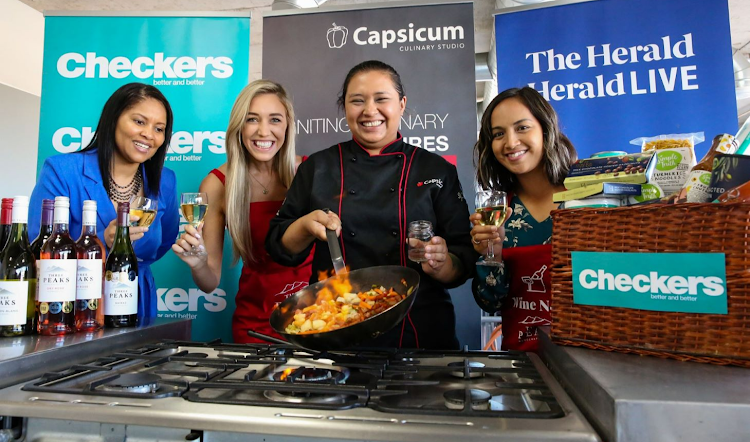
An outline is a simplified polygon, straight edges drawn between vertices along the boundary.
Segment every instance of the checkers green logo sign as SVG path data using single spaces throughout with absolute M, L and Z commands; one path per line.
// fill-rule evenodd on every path
M 727 314 L 727 298 L 724 254 L 658 253 L 620 253 L 572 252 L 574 303 L 581 304 L 629 308 L 659 311 L 722 314 Z

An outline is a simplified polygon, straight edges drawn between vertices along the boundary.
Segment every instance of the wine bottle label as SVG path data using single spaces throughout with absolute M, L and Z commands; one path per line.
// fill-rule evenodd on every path
M 102 259 L 79 259 L 77 263 L 76 300 L 100 299 L 102 295 L 102 286 L 103 268 Z
M 138 303 L 138 275 L 129 275 L 128 272 L 117 272 L 107 271 L 105 275 L 104 292 L 104 313 L 106 316 L 119 315 L 131 315 L 137 313 Z M 134 278 L 132 281 L 130 277 Z
M 37 301 L 42 302 L 74 302 L 76 298 L 76 284 L 77 260 L 69 259 L 42 259 L 38 261 L 39 265 L 39 270 L 37 282 L 38 290 Z
M 29 283 L 28 281 L 0 281 L 0 326 L 4 326 L 21 324 L 25 324 L 27 311 Z

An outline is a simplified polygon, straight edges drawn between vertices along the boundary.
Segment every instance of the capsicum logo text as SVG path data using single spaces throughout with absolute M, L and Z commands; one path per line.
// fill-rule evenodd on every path
M 625 293 L 634 290 L 639 293 L 647 293 L 671 295 L 681 295 L 686 294 L 695 295 L 720 296 L 725 293 L 722 279 L 718 277 L 690 276 L 686 277 L 680 276 L 661 275 L 653 270 L 647 274 L 639 274 L 632 276 L 625 274 L 616 274 L 608 273 L 601 269 L 595 270 L 587 269 L 580 272 L 579 277 L 579 282 L 582 287 L 590 290 L 597 289 L 603 291 L 617 291 Z
M 366 27 L 360 27 L 355 30 L 353 36 L 355 43 L 359 45 L 380 45 L 384 48 L 387 48 L 389 44 L 395 43 L 430 42 L 460 40 L 464 40 L 464 30 L 462 26 L 425 27 L 416 28 L 414 23 L 409 23 L 408 28 L 395 30 L 391 29 L 377 30 L 370 30 Z

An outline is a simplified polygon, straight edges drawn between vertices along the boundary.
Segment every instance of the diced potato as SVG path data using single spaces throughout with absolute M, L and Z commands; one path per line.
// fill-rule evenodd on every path
M 300 327 L 300 331 L 303 332 L 309 331 L 312 327 L 312 324 L 310 320 L 308 318 Z
M 320 330 L 321 329 L 326 325 L 326 321 L 322 320 L 315 320 L 313 321 L 312 322 L 312 329 L 316 330 Z
M 298 327 L 301 327 L 304 322 L 305 322 L 306 318 L 305 314 L 296 314 L 298 315 L 294 315 L 294 319 L 293 323 Z

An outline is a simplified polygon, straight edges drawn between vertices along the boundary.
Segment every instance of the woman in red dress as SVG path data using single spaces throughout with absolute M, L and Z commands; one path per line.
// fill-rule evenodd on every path
M 246 86 L 237 98 L 232 109 L 226 134 L 227 163 L 211 171 L 201 184 L 200 191 L 206 193 L 211 204 L 202 224 L 196 229 L 187 224 L 185 231 L 171 248 L 190 267 L 194 281 L 202 291 L 209 293 L 217 287 L 221 278 L 225 225 L 232 240 L 235 261 L 241 258 L 243 262 L 232 325 L 234 342 L 262 342 L 247 336 L 248 329 L 275 336 L 268 319 L 274 305 L 308 285 L 311 274 L 310 258 L 297 267 L 284 267 L 272 261 L 263 247 L 270 221 L 281 206 L 301 159 L 295 154 L 294 111 L 290 100 L 282 85 L 266 80 L 257 80 Z M 198 248 L 198 254 L 186 254 L 194 247 Z

